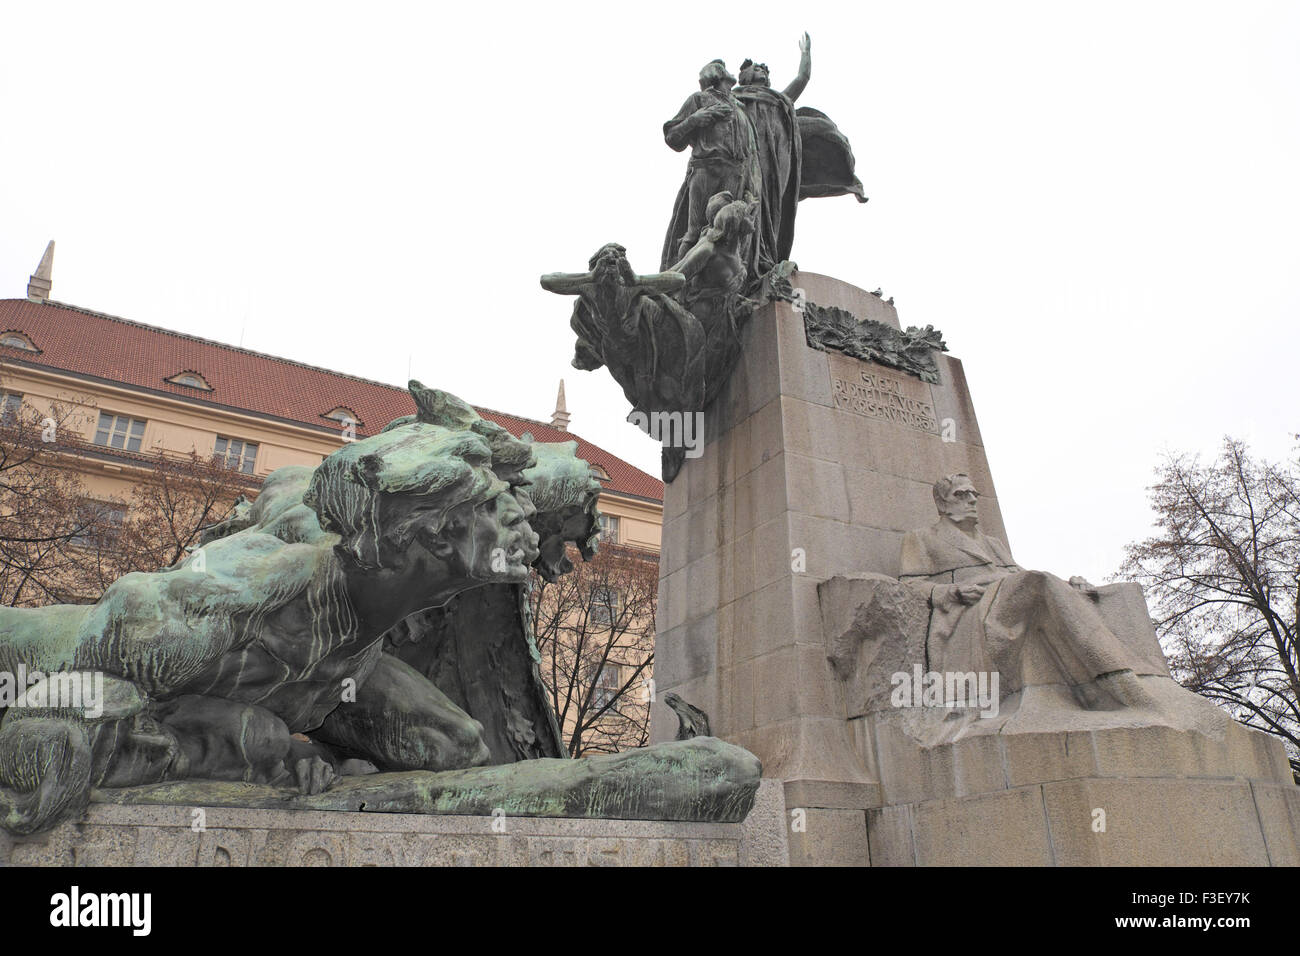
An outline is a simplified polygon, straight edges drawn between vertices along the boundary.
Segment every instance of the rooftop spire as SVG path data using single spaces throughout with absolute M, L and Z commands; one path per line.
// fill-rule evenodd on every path
M 30 300 L 38 302 L 48 300 L 52 287 L 52 265 L 55 243 L 52 239 L 48 244 L 35 273 L 31 275 L 27 290 L 27 295 Z
M 567 431 L 571 417 L 567 411 L 565 397 L 564 379 L 560 379 L 555 409 L 551 421 L 552 426 L 561 431 Z

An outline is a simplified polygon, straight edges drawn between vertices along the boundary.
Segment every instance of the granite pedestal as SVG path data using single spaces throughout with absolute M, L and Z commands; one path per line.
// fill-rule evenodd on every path
M 1174 717 L 1132 713 L 1075 726 L 1076 702 L 1051 698 L 1060 688 L 1034 688 L 1017 726 L 932 748 L 900 732 L 893 716 L 872 708 L 829 665 L 840 630 L 824 627 L 821 586 L 835 578 L 897 577 L 902 535 L 936 520 L 931 485 L 941 476 L 964 471 L 980 492 L 979 525 L 986 534 L 1006 540 L 998 499 L 960 359 L 938 354 L 939 383 L 808 344 L 801 312 L 792 303 L 775 300 L 758 309 L 744 330 L 741 361 L 704 417 L 704 448 L 665 489 L 656 664 L 658 694 L 673 692 L 709 712 L 713 734 L 749 749 L 784 786 L 791 863 L 838 864 L 1251 862 L 1295 863 L 1300 804 L 1279 743 L 1235 724 L 1206 702 L 1190 703 L 1169 677 L 1140 592 L 1133 584 L 1113 587 L 1098 599 L 1143 663 L 1143 679 L 1169 698 Z M 899 327 L 893 305 L 843 282 L 801 271 L 791 281 L 807 301 Z M 665 709 L 655 711 L 651 740 L 671 740 L 677 723 Z M 1094 810 L 1112 807 L 1108 830 L 1093 830 Z M 1167 833 L 1170 813 L 1187 822 L 1184 836 Z M 1033 715 L 1061 709 L 1066 718 L 1035 725 Z

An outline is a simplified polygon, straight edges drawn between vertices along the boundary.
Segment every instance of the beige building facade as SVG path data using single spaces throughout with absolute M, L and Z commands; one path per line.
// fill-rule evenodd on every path
M 414 412 L 414 403 L 405 389 L 135 322 L 51 300 L 52 242 L 23 299 L 0 300 L 0 392 L 5 410 L 24 406 L 57 420 L 76 433 L 75 449 L 64 457 L 96 501 L 125 501 L 155 455 L 219 455 L 238 473 L 247 476 L 250 498 L 268 473 L 288 465 L 314 466 L 348 440 L 379 432 L 391 419 Z M 659 480 L 570 432 L 562 381 L 556 407 L 549 422 L 479 407 L 478 412 L 518 435 L 528 432 L 539 442 L 577 441 L 578 453 L 595 468 L 603 488 L 599 504 L 610 541 L 657 553 L 660 545 L 663 485 Z

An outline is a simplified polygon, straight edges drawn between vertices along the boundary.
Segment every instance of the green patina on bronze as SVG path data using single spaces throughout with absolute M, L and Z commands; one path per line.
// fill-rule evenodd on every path
M 532 568 L 551 579 L 570 570 L 567 543 L 589 558 L 597 541 L 599 482 L 572 442 L 549 445 L 515 437 L 454 396 L 411 382 L 418 414 L 395 421 L 377 435 L 345 445 L 315 468 L 285 467 L 269 475 L 259 497 L 204 534 L 202 546 L 173 568 L 121 577 L 92 607 L 0 608 L 0 671 L 52 674 L 0 720 L 0 823 L 13 833 L 37 832 L 85 805 L 93 787 L 103 800 L 153 787 L 157 793 L 206 793 L 218 804 L 255 789 L 344 809 L 352 792 L 365 792 L 374 806 L 425 812 L 473 812 L 477 794 L 541 812 L 628 806 L 630 813 L 704 819 L 728 801 L 705 797 L 715 785 L 741 796 L 751 784 L 747 763 L 702 752 L 658 757 L 653 748 L 622 760 L 533 763 L 564 754 L 553 713 L 540 678 L 524 592 Z M 101 680 L 104 706 L 93 711 L 51 704 L 50 686 L 83 677 Z M 347 760 L 367 762 L 384 773 L 339 782 Z M 437 784 L 438 773 L 468 768 L 488 776 Z
M 677 196 L 662 250 L 659 273 L 640 275 L 631 267 L 622 244 L 606 242 L 589 259 L 586 273 L 551 273 L 540 278 L 546 291 L 576 297 L 570 324 L 576 336 L 573 367 L 584 370 L 608 369 L 634 410 L 629 417 L 662 443 L 662 477 L 673 482 L 687 456 L 682 432 L 654 424 L 701 415 L 720 393 L 741 355 L 741 332 L 774 277 L 788 276 L 798 202 L 806 198 L 849 195 L 866 202 L 849 141 L 827 115 L 812 108 L 794 108 L 811 75 L 811 40 L 805 33 L 800 42 L 800 72 L 782 91 L 772 89 L 766 65 L 746 59 L 741 65 L 739 87 L 721 59 L 710 61 L 698 74 L 698 88 L 663 126 L 664 143 L 677 152 L 691 150 L 686 176 Z
M 808 347 L 821 351 L 834 350 L 859 359 L 870 361 L 908 373 L 929 384 L 941 384 L 936 354 L 948 350 L 941 332 L 930 325 L 902 330 L 872 319 L 860 319 L 848 310 L 832 306 L 822 306 L 808 300 L 793 286 L 791 270 L 769 276 L 764 292 L 766 299 L 791 302 L 802 316 Z
M 418 771 L 349 777 L 324 793 L 309 795 L 259 784 L 236 784 L 208 781 L 182 781 L 93 793 L 95 802 L 249 808 L 450 814 L 491 816 L 495 811 L 510 816 L 732 822 L 742 821 L 752 806 L 762 767 L 750 752 L 714 738 L 699 738 L 577 760 L 546 758 L 502 765 L 436 773 Z

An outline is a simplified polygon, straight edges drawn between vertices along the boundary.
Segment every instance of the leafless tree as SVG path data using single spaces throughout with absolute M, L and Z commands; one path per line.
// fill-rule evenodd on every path
M 1221 454 L 1211 465 L 1189 456 L 1171 456 L 1164 462 L 1150 491 L 1158 529 L 1152 537 L 1128 546 L 1121 574 L 1143 583 L 1152 604 L 1155 622 L 1175 677 L 1185 686 L 1215 701 L 1247 725 L 1282 738 L 1300 783 L 1300 664 L 1296 643 L 1300 617 L 1300 469 L 1297 462 L 1275 464 L 1253 458 L 1243 443 L 1226 438 Z
M 231 470 L 219 459 L 205 459 L 197 454 L 140 456 L 137 467 L 138 482 L 128 500 L 93 500 L 80 476 L 77 461 L 91 449 L 77 428 L 94 400 L 79 396 L 41 411 L 25 403 L 5 405 L 0 411 L 0 603 L 13 607 L 92 601 L 116 578 L 132 570 L 154 570 L 171 565 L 197 542 L 199 529 L 222 518 L 241 491 L 251 490 L 249 479 Z
M 576 569 L 553 584 L 535 576 L 530 596 L 543 677 L 553 698 L 557 716 L 570 755 L 574 757 L 644 746 L 648 740 L 658 575 L 657 554 L 603 542 L 597 555 L 588 563 L 571 553 Z
M 111 536 L 113 515 L 107 508 L 91 506 L 81 480 L 66 457 L 82 442 L 74 427 L 76 404 L 55 405 L 46 414 L 24 403 L 17 405 L 6 404 L 0 418 L 0 603 L 11 606 L 33 606 L 62 601 L 78 591 L 93 563 L 86 561 L 86 553 Z
M 147 472 L 135 486 L 126 522 L 120 537 L 118 575 L 133 570 L 148 571 L 170 566 L 185 556 L 198 543 L 200 530 L 227 517 L 237 497 L 258 484 L 230 467 L 220 457 L 204 457 L 193 451 L 184 457 L 159 451 L 152 458 Z

